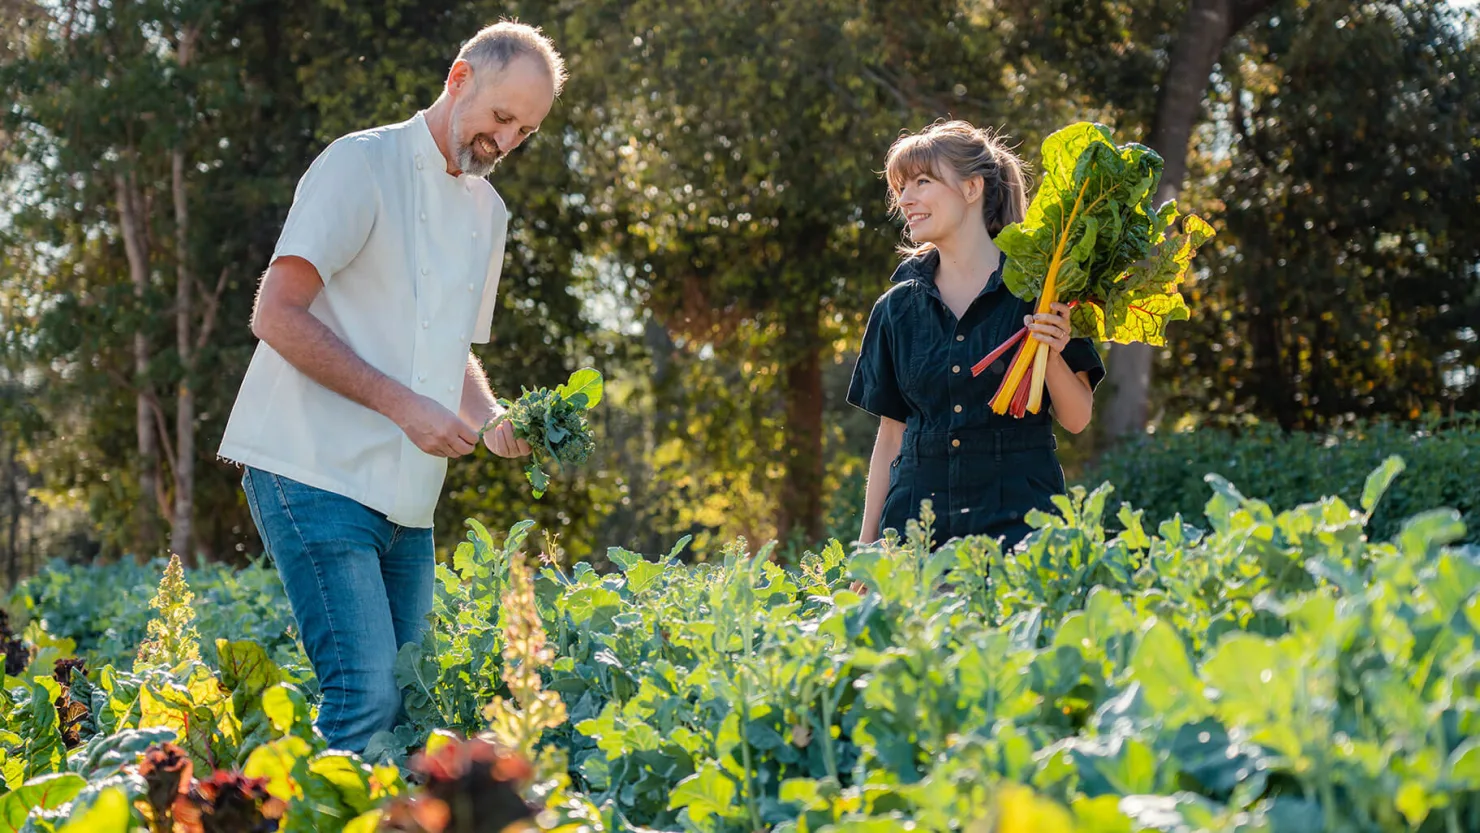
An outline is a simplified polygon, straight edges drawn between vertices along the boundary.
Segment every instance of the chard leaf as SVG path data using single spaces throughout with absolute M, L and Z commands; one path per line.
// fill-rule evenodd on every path
M 1165 343 L 1165 328 L 1168 322 L 1189 319 L 1190 313 L 1178 289 L 1190 270 L 1191 260 L 1197 249 L 1214 235 L 1212 228 L 1198 217 L 1189 214 L 1183 221 L 1184 234 L 1165 238 L 1156 245 L 1149 258 L 1134 265 L 1107 293 L 1103 309 L 1094 308 L 1103 314 L 1096 322 L 1095 336 L 1101 340 L 1125 343 L 1141 341 L 1157 347 Z
M 1054 133 L 1042 145 L 1044 178 L 1022 222 L 1006 227 L 995 240 L 1008 259 L 1002 276 L 1011 293 L 1025 300 L 1038 300 L 1047 290 L 1059 301 L 1078 304 L 1072 317 L 1074 336 L 1121 343 L 1164 344 L 1166 324 L 1191 316 L 1178 288 L 1186 278 L 1195 250 L 1214 235 L 1210 226 L 1195 216 L 1184 217 L 1182 234 L 1168 234 L 1179 216 L 1173 200 L 1159 207 L 1152 205 L 1164 162 L 1153 150 L 1135 143 L 1116 145 L 1108 127 L 1083 121 Z
M 81 776 L 74 773 L 55 773 L 30 780 L 24 785 L 0 798 L 0 829 L 11 831 L 18 830 L 25 824 L 33 809 L 54 809 L 76 797 L 88 783 Z
M 248 750 L 274 738 L 272 723 L 263 706 L 263 694 L 269 688 L 283 681 L 281 669 L 269 657 L 259 644 L 248 640 L 236 641 L 217 639 L 216 644 L 219 659 L 221 684 L 231 692 L 231 711 L 240 723 L 241 749 Z
M 1108 127 L 1083 121 L 1057 131 L 1044 141 L 1041 154 L 1045 175 L 1023 221 L 1004 229 L 995 242 L 1009 257 L 1002 276 L 1010 291 L 1026 301 L 1040 297 L 1051 274 L 1054 280 L 1054 295 L 1061 300 L 1077 300 L 1085 291 L 1105 282 L 1106 274 L 1120 262 L 1145 255 L 1139 244 L 1144 236 L 1136 226 L 1151 226 L 1148 189 L 1160 175 L 1161 159 L 1155 153 L 1139 145 L 1115 146 Z
M 127 833 L 132 827 L 132 818 L 129 798 L 122 788 L 114 786 L 102 790 L 90 807 L 75 817 L 60 829 L 60 833 Z

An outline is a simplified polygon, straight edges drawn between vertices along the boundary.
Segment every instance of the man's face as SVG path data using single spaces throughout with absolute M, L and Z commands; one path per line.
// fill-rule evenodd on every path
M 454 154 L 454 161 L 463 173 L 479 177 L 487 176 L 502 157 L 513 150 L 537 129 L 553 105 L 554 89 L 548 71 L 535 57 L 519 56 L 501 69 L 486 69 L 475 73 L 464 61 L 455 67 L 449 83 L 454 99 L 449 146 Z

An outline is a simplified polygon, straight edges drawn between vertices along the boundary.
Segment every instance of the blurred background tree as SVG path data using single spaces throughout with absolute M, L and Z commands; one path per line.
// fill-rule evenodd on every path
M 1096 119 L 1168 158 L 1164 188 L 1219 229 L 1188 294 L 1195 313 L 1163 352 L 1111 348 L 1094 431 L 1065 441 L 1061 456 L 1074 476 L 1108 448 L 1178 427 L 1271 422 L 1286 430 L 1324 430 L 1374 415 L 1412 421 L 1480 409 L 1480 264 L 1476 23 L 1467 3 L 1237 0 L 953 0 L 765 3 L 629 0 L 492 3 L 147 0 L 128 4 L 0 0 L 0 190 L 0 554 L 12 579 L 49 557 L 145 557 L 169 548 L 203 560 L 236 560 L 259 552 L 234 469 L 213 455 L 254 343 L 245 322 L 298 178 L 325 143 L 350 130 L 405 119 L 434 100 L 460 41 L 502 15 L 543 26 L 567 58 L 572 80 L 541 131 L 492 175 L 512 214 L 494 342 L 478 349 L 501 396 L 557 382 L 581 364 L 602 368 L 612 392 L 595 413 L 601 448 L 590 466 L 532 502 L 519 467 L 482 452 L 453 463 L 437 520 L 440 542 L 452 544 L 470 515 L 496 527 L 535 517 L 573 558 L 600 557 L 609 544 L 653 552 L 690 533 L 698 556 L 732 534 L 802 546 L 855 534 L 875 422 L 842 402 L 864 316 L 896 264 L 901 226 L 887 216 L 882 157 L 897 133 L 953 116 L 1004 131 L 1032 164 L 1042 137 L 1071 120 Z

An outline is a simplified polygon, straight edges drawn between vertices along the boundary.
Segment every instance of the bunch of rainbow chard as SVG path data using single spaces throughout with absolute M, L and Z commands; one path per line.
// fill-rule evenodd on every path
M 1052 304 L 1059 301 L 1071 306 L 1072 336 L 1121 343 L 1142 342 L 1162 346 L 1168 322 L 1188 319 L 1189 310 L 1179 291 L 1196 250 L 1214 235 L 1210 225 L 1192 214 L 1182 217 L 1180 233 L 1174 229 L 1179 216 L 1174 200 L 1155 207 L 1153 201 L 1163 168 L 1163 159 L 1151 149 L 1135 143 L 1116 145 L 1108 127 L 1083 121 L 1049 135 L 1041 148 L 1044 177 L 1023 221 L 1006 227 L 995 240 L 1007 257 L 1002 279 L 1016 297 L 1035 302 L 1034 313 L 1049 312 Z M 1050 346 L 1028 337 L 1026 327 L 972 368 L 975 376 L 1016 345 L 1016 353 L 991 403 L 994 412 L 1019 417 L 1040 411 Z

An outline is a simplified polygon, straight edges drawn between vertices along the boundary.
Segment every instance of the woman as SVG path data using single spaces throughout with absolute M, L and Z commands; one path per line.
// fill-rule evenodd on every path
M 1070 338 L 1069 307 L 1054 303 L 1051 313 L 1032 315 L 1032 304 L 1014 297 L 1001 281 L 1004 256 L 993 241 L 1003 228 L 1024 218 L 1028 202 L 1021 160 L 997 138 L 962 121 L 950 121 L 898 139 L 890 149 L 885 166 L 892 209 L 904 218 L 913 244 L 892 277 L 894 286 L 878 299 L 870 315 L 847 397 L 850 403 L 879 418 L 880 425 L 869 468 L 861 541 L 876 542 L 885 528 L 903 532 L 909 518 L 917 517 L 922 500 L 931 500 L 936 518 L 933 545 L 961 536 L 986 534 L 1011 548 L 1031 531 L 1023 517 L 1031 508 L 1051 509 L 1051 496 L 1066 491 L 1050 419 L 1076 434 L 1086 428 L 1092 416 L 1093 392 L 1105 371 L 1091 340 Z M 970 368 L 1023 326 L 1050 349 L 1043 408 L 1022 418 L 993 414 L 988 403 L 1002 381 L 1011 353 L 974 378 Z

